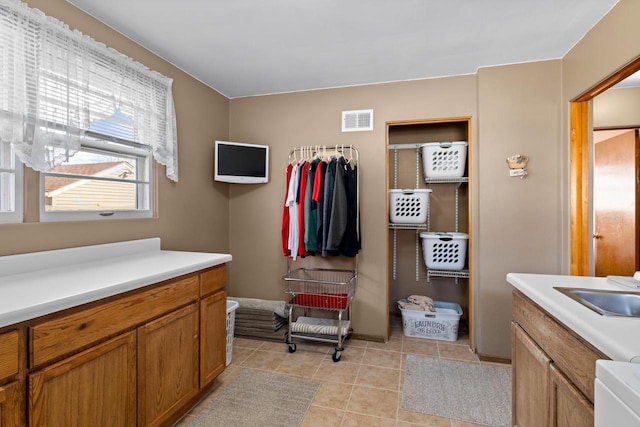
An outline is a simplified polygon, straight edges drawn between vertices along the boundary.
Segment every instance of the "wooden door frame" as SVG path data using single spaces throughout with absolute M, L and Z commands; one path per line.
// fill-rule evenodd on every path
M 590 275 L 589 263 L 590 259 L 591 233 L 589 226 L 590 212 L 592 208 L 592 203 L 589 199 L 590 191 L 589 179 L 590 175 L 590 137 L 591 129 L 589 119 L 592 99 L 628 77 L 640 69 L 640 56 L 611 75 L 570 101 L 570 189 L 571 211 L 571 275 L 585 276 Z

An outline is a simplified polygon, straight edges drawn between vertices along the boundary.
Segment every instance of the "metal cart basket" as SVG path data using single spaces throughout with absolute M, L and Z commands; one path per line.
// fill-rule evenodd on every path
M 355 294 L 357 278 L 357 270 L 314 268 L 300 268 L 289 271 L 283 278 L 288 286 L 287 291 L 291 296 L 291 307 L 289 311 L 289 330 L 286 341 L 289 347 L 289 353 L 296 352 L 296 345 L 292 338 L 298 338 L 324 342 L 337 343 L 333 356 L 333 362 L 339 362 L 343 349 L 343 341 L 352 331 L 350 324 L 350 310 L 352 300 Z M 307 309 L 315 309 L 337 311 L 337 319 L 306 317 Z M 304 307 L 305 316 L 300 316 L 293 322 L 293 307 Z

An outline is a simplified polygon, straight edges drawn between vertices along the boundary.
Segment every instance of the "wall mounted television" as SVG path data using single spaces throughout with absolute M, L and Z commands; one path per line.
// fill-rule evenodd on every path
M 267 183 L 269 176 L 269 146 L 253 144 L 216 140 L 214 152 L 214 179 L 221 182 L 246 184 Z

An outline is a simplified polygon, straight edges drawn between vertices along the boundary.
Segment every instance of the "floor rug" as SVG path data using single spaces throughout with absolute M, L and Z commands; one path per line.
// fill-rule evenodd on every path
M 227 427 L 266 426 L 280 426 L 285 427 L 296 426 L 300 424 L 319 388 L 320 384 L 316 382 L 263 371 L 245 369 L 229 384 L 223 387 L 217 396 L 208 403 L 209 404 L 190 419 L 189 426 L 223 426 Z
M 507 366 L 460 362 L 449 360 L 429 358 L 409 355 L 406 361 L 406 369 L 401 408 L 405 410 L 465 421 L 483 425 L 496 427 L 511 426 L 511 368 Z

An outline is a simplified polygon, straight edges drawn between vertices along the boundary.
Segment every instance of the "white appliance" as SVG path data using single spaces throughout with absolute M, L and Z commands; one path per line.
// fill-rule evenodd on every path
M 595 412 L 595 427 L 640 427 L 640 364 L 606 360 L 597 360 L 596 365 L 595 396 L 594 408 Z

